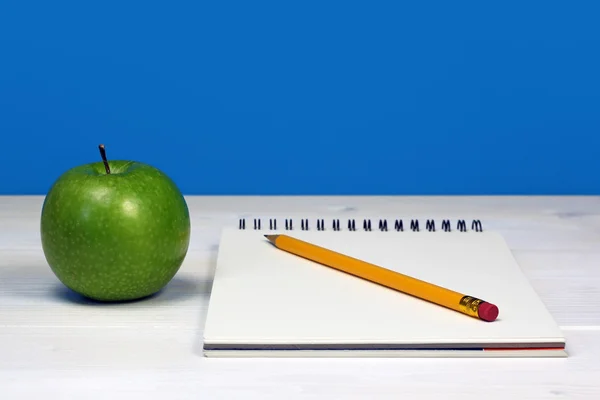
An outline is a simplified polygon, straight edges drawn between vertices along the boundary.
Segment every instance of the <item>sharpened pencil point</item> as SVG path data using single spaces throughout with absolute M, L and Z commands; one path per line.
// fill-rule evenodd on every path
M 264 235 L 271 243 L 275 244 L 276 238 L 277 240 L 278 235 Z

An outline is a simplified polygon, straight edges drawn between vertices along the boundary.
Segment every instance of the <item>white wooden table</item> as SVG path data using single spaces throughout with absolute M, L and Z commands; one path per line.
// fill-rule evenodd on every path
M 188 197 L 193 229 L 191 247 L 181 271 L 161 294 L 145 301 L 119 305 L 93 305 L 67 291 L 54 276 L 45 262 L 39 240 L 39 217 L 43 197 L 0 197 L 0 399 L 171 399 L 397 399 L 401 398 L 454 399 L 600 399 L 600 197 Z M 566 334 L 569 357 L 564 359 L 209 359 L 201 356 L 202 330 L 210 292 L 220 230 L 224 225 L 237 226 L 238 217 L 246 215 L 281 216 L 368 217 L 479 218 L 487 229 L 496 229 L 504 234 L 522 268 Z

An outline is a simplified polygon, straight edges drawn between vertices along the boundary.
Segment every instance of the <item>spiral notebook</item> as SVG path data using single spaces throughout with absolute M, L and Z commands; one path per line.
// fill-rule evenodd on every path
M 223 230 L 219 247 L 217 264 L 204 331 L 204 354 L 209 357 L 566 357 L 565 338 L 552 316 L 529 283 L 500 233 L 486 230 L 482 221 L 447 220 L 351 219 L 346 220 L 253 218 Z M 495 322 L 485 322 L 361 279 L 279 250 L 270 244 L 264 234 L 281 233 L 442 286 L 492 302 L 499 307 L 500 313 Z

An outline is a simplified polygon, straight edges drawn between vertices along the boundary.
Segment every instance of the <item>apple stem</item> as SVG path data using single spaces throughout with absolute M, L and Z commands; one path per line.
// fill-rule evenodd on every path
M 109 165 L 106 157 L 105 146 L 102 144 L 99 145 L 99 150 L 105 167 L 106 173 L 109 174 L 111 173 Z

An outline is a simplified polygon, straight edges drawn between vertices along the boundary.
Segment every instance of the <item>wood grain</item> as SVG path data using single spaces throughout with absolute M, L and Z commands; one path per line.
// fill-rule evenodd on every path
M 403 395 L 413 398 L 438 399 L 480 398 L 493 399 L 519 398 L 536 399 L 595 399 L 600 398 L 600 278 L 600 197 L 200 197 L 187 197 L 193 221 L 192 247 L 179 273 L 163 292 L 143 301 L 118 305 L 104 305 L 90 302 L 66 290 L 55 278 L 46 263 L 39 242 L 39 212 L 44 198 L 35 197 L 0 197 L 0 386 L 3 399 L 47 398 L 132 399 L 287 399 L 296 398 L 329 399 L 396 399 Z M 566 333 L 569 359 L 512 359 L 475 360 L 463 359 L 245 359 L 205 359 L 201 353 L 202 328 L 209 300 L 221 227 L 237 223 L 238 216 L 253 215 L 318 216 L 345 218 L 392 216 L 480 218 L 488 229 L 495 229 L 504 234 L 525 274 Z

